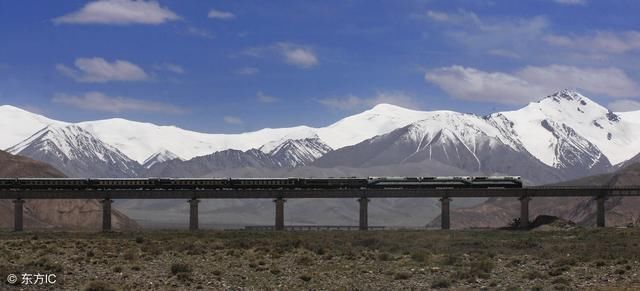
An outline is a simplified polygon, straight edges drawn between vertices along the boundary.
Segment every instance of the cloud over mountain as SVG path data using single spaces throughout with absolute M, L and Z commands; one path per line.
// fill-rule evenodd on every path
M 123 60 L 115 60 L 111 62 L 99 57 L 95 57 L 91 58 L 77 58 L 74 63 L 75 69 L 62 64 L 57 64 L 56 69 L 63 74 L 79 82 L 96 83 L 103 83 L 111 81 L 140 81 L 149 79 L 149 75 L 139 66 L 130 62 Z
M 124 0 L 101 0 L 88 3 L 79 10 L 63 16 L 52 19 L 55 24 L 95 24 L 124 25 L 139 24 L 156 25 L 180 19 L 180 17 L 172 11 L 165 7 L 160 6 L 159 2 L 140 0 L 142 1 Z
M 438 68 L 425 73 L 425 80 L 436 85 L 452 97 L 465 100 L 511 104 L 523 104 L 534 100 L 548 92 L 556 91 L 565 87 L 578 88 L 590 93 L 614 97 L 630 97 L 637 96 L 640 86 L 623 71 L 615 67 L 601 68 L 583 68 L 561 65 L 553 65 L 542 67 L 528 66 L 512 73 L 482 71 L 474 68 L 456 65 L 448 67 Z
M 89 92 L 82 95 L 73 95 L 59 94 L 53 97 L 52 102 L 57 103 L 64 104 L 87 110 L 113 113 L 132 112 L 152 112 L 174 114 L 184 113 L 186 110 L 178 106 L 151 101 L 114 96 L 116 97 L 106 95 L 100 92 Z

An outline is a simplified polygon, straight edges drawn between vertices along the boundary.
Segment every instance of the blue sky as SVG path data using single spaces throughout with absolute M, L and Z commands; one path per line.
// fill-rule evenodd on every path
M 638 1 L 552 0 L 506 1 L 381 1 L 369 0 L 303 1 L 140 1 L 118 0 L 92 1 L 20 1 L 0 0 L 0 103 L 18 106 L 61 120 L 76 121 L 120 117 L 210 132 L 238 132 L 262 128 L 301 125 L 322 126 L 382 102 L 423 110 L 444 109 L 481 114 L 517 108 L 563 88 L 574 88 L 598 102 L 615 110 L 640 109 L 640 26 Z

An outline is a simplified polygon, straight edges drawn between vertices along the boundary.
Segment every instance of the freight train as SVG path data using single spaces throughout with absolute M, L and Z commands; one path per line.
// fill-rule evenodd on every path
M 197 178 L 156 178 L 122 179 L 94 179 L 58 178 L 0 178 L 0 190 L 19 189 L 30 190 L 123 190 L 128 189 L 181 190 L 188 189 L 194 190 L 205 189 L 425 189 L 448 188 L 522 188 L 522 178 L 518 176 L 455 176 L 453 177 L 378 177 L 358 178 L 354 177 L 346 178 Z

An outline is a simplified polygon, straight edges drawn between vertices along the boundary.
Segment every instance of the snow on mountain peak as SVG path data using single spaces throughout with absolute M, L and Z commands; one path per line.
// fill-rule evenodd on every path
M 386 103 L 379 103 L 367 111 L 370 112 L 375 112 L 381 114 L 385 113 L 390 114 L 396 114 L 399 112 L 411 111 L 416 112 L 415 110 L 410 109 L 400 106 L 392 104 Z
M 548 96 L 547 98 L 560 98 L 571 101 L 580 101 L 583 99 L 589 99 L 584 96 L 577 92 L 577 91 L 569 89 L 564 89 Z
M 172 152 L 165 149 L 162 150 L 152 155 L 148 158 L 146 159 L 142 165 L 143 167 L 148 168 L 146 169 L 151 168 L 154 164 L 168 161 L 176 159 L 178 159 L 182 160 L 181 158 Z
M 415 122 L 429 117 L 433 113 L 429 112 L 413 110 L 390 104 L 378 104 L 371 109 L 345 118 L 333 124 L 323 128 L 318 128 L 317 131 L 319 138 L 332 148 L 336 149 L 355 144 L 375 136 L 387 133 Z
M 53 124 L 45 127 L 23 141 L 8 149 L 7 151 L 13 154 L 18 154 L 30 147 L 38 147 L 40 151 L 47 152 L 55 152 L 63 155 L 68 159 L 77 159 L 89 155 L 93 155 L 98 159 L 104 161 L 115 160 L 111 155 L 116 155 L 118 159 L 126 159 L 126 157 L 116 149 L 104 143 L 96 138 L 87 131 L 76 125 L 63 125 Z
M 48 125 L 66 125 L 66 123 L 50 119 L 40 115 L 9 105 L 2 105 L 0 108 L 0 128 L 2 131 L 2 138 L 0 138 L 0 149 L 6 149 L 22 141 Z
M 552 120 L 558 127 L 554 132 L 561 132 L 565 126 L 570 128 L 581 138 L 591 142 L 614 164 L 621 162 L 633 156 L 640 148 L 640 141 L 633 137 L 640 132 L 628 123 L 633 121 L 628 119 L 624 124 L 622 117 L 611 112 L 606 108 L 575 91 L 569 90 L 563 90 L 546 97 L 537 102 L 533 102 L 519 110 L 497 113 L 490 116 L 496 120 L 504 117 L 511 123 L 510 127 L 514 134 L 521 140 L 524 147 L 531 153 L 546 164 L 552 166 L 557 165 L 558 155 L 556 149 L 557 137 L 549 130 L 542 125 L 545 120 Z

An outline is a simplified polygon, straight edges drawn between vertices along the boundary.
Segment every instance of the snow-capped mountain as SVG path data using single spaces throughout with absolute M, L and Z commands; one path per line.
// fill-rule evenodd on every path
M 129 157 L 142 163 L 151 155 L 166 150 L 173 152 L 179 157 L 185 160 L 223 150 L 232 149 L 244 151 L 256 148 L 260 148 L 264 153 L 269 153 L 289 140 L 316 139 L 334 149 L 354 144 L 377 135 L 382 134 L 424 118 L 425 112 L 415 111 L 391 105 L 381 104 L 370 110 L 346 118 L 326 127 L 316 128 L 305 126 L 278 129 L 268 128 L 252 132 L 237 134 L 209 134 L 190 131 L 171 126 L 158 126 L 153 124 L 136 122 L 123 119 L 113 119 L 78 123 L 78 125 L 105 142 L 118 148 Z M 314 152 L 313 147 L 304 151 Z
M 568 146 L 588 152 L 587 156 L 596 164 L 599 158 L 597 151 L 601 152 L 612 164 L 618 164 L 636 155 L 640 150 L 640 112 L 614 113 L 575 91 L 563 90 L 547 97 L 538 102 L 534 102 L 519 110 L 492 114 L 490 118 L 513 134 L 529 152 L 548 165 L 561 168 L 564 164 L 561 153 Z M 567 139 L 568 134 L 571 138 Z
M 185 161 L 175 159 L 165 162 L 156 164 L 150 167 L 144 174 L 144 176 L 163 177 L 200 177 L 211 176 L 210 174 L 216 171 L 223 170 L 243 168 L 262 169 L 272 169 L 280 167 L 279 163 L 269 155 L 257 149 L 252 149 L 247 151 L 231 150 L 220 151 L 209 155 L 201 156 Z
M 352 146 L 348 146 L 328 153 L 311 165 L 326 168 L 342 166 L 355 167 L 367 167 L 432 161 L 452 166 L 471 174 L 479 173 L 521 175 L 526 177 L 530 182 L 537 183 L 544 181 L 557 181 L 562 178 L 555 169 L 544 164 L 526 151 L 518 142 L 495 127 L 485 118 L 473 115 L 447 111 L 438 111 L 432 113 L 428 118 L 398 129 L 386 134 L 375 137 Z
M 12 146 L 12 152 L 17 153 L 29 148 L 31 156 L 37 156 L 35 150 L 46 151 L 48 147 L 33 144 L 44 142 L 30 135 L 47 126 L 46 132 L 62 128 L 82 129 L 81 135 L 104 147 L 99 149 L 91 146 L 75 147 L 76 151 L 86 151 L 88 156 L 102 157 L 104 150 L 117 152 L 120 157 L 135 161 L 154 173 L 173 174 L 168 170 L 158 171 L 157 168 L 180 169 L 181 173 L 189 172 L 198 173 L 219 169 L 220 166 L 235 167 L 251 166 L 288 168 L 308 165 L 329 166 L 342 165 L 367 167 L 395 163 L 412 163 L 432 160 L 468 171 L 512 174 L 516 170 L 547 168 L 557 169 L 557 173 L 589 174 L 603 171 L 610 167 L 631 158 L 640 151 L 640 112 L 613 113 L 577 92 L 565 90 L 531 103 L 520 110 L 495 113 L 484 117 L 448 111 L 415 111 L 392 105 L 380 104 L 369 110 L 348 117 L 328 126 L 315 128 L 306 126 L 274 129 L 270 128 L 239 134 L 213 134 L 193 132 L 172 126 L 163 126 L 120 119 L 112 119 L 77 123 L 73 126 L 10 106 L 0 106 L 0 129 L 8 138 L 1 139 L 6 148 Z M 60 155 L 72 159 L 86 158 L 55 143 L 48 141 L 60 148 Z M 523 165 L 507 162 L 507 158 L 519 160 Z M 186 163 L 190 169 L 182 169 L 181 163 Z M 192 158 L 198 162 L 187 163 Z M 203 162 L 215 164 L 203 166 Z M 261 162 L 250 164 L 249 160 Z M 67 134 L 58 132 L 59 137 Z
M 500 173 L 527 176 L 536 182 L 546 182 L 603 172 L 611 167 L 610 159 L 600 148 L 606 148 L 614 159 L 623 160 L 630 158 L 640 150 L 640 146 L 634 147 L 633 120 L 628 120 L 608 110 L 576 92 L 565 90 L 533 103 L 518 111 L 502 112 L 483 117 L 447 111 L 436 111 L 428 113 L 426 118 L 384 135 L 378 136 L 353 146 L 343 148 L 325 155 L 313 164 L 321 167 L 350 166 L 358 167 L 434 160 L 466 170 L 487 173 Z M 614 147 L 620 149 L 613 154 Z
M 142 166 L 147 169 L 158 163 L 160 163 L 170 161 L 176 159 L 183 160 L 175 154 L 167 150 L 163 150 L 159 152 L 154 154 L 145 160 Z
M 289 139 L 278 145 L 270 151 L 268 153 L 272 158 L 278 162 L 281 167 L 295 167 L 307 165 L 324 155 L 332 150 L 328 145 L 318 138 L 309 138 L 294 140 Z M 265 147 L 270 145 L 266 145 L 260 148 L 263 152 Z
M 31 136 L 38 131 L 49 125 L 66 125 L 66 123 L 64 122 L 53 120 L 37 114 L 32 113 L 16 107 L 8 105 L 2 105 L 0 108 L 0 130 L 1 134 L 0 143 L 0 149 L 6 149 L 19 143 Z
M 18 144 L 8 149 L 10 153 L 25 156 L 51 164 L 70 177 L 133 177 L 137 175 L 140 166 L 117 149 L 99 140 L 77 125 L 49 125 Z

